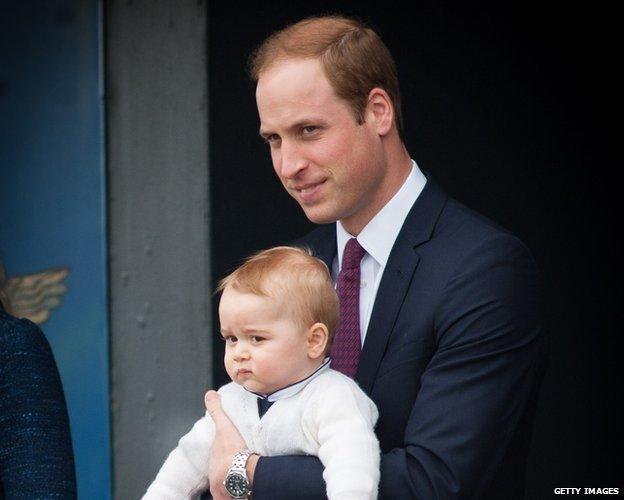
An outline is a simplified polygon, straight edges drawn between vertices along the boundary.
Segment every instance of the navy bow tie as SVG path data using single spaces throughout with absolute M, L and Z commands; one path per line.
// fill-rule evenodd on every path
M 274 402 L 270 402 L 267 398 L 262 398 L 258 397 L 257 401 L 258 407 L 259 416 L 261 419 Z

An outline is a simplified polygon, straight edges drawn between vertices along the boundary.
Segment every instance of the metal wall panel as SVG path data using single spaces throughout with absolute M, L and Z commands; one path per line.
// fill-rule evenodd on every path
M 210 280 L 208 228 L 208 137 L 206 59 L 206 7 L 204 2 L 154 1 L 110 2 L 106 4 L 107 133 L 109 182 L 112 388 L 114 496 L 120 499 L 140 498 L 176 442 L 204 412 L 202 396 L 211 383 L 211 346 L 215 337 L 210 328 Z

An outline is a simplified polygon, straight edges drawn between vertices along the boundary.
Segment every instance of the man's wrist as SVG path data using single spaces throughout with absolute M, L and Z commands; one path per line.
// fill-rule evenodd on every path
M 252 454 L 248 459 L 246 465 L 246 472 L 249 483 L 251 486 L 253 485 L 255 470 L 257 463 L 260 458 L 259 454 Z
M 246 449 L 236 453 L 233 458 L 232 463 L 222 483 L 230 497 L 234 499 L 248 499 L 252 492 L 252 483 L 255 471 L 258 455 L 250 450 Z

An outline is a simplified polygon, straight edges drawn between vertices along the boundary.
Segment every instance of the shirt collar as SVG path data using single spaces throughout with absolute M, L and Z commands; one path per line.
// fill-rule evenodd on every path
M 412 160 L 412 170 L 401 187 L 388 203 L 375 215 L 363 229 L 357 237 L 358 242 L 366 251 L 380 266 L 385 267 L 395 241 L 412 206 L 422 191 L 426 183 L 426 178 L 414 160 Z M 336 225 L 339 270 L 341 265 L 344 249 L 349 239 L 353 237 L 343 227 L 339 221 Z
M 306 387 L 310 382 L 321 374 L 329 369 L 331 359 L 328 356 L 319 367 L 311 374 L 305 378 L 299 381 L 289 385 L 270 394 L 264 394 L 248 391 L 263 399 L 267 399 L 269 402 L 273 402 L 282 399 L 288 398 L 298 393 Z

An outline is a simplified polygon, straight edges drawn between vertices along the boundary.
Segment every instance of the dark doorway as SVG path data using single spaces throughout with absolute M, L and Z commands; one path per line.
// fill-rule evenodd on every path
M 217 281 L 251 251 L 292 240 L 312 228 L 294 201 L 289 199 L 273 173 L 268 152 L 259 137 L 253 86 L 246 75 L 246 57 L 269 32 L 314 13 L 337 12 L 360 17 L 378 31 L 395 57 L 401 82 L 407 147 L 414 159 L 456 198 L 517 234 L 531 249 L 543 273 L 547 291 L 546 323 L 551 345 L 550 367 L 542 390 L 529 468 L 527 498 L 548 498 L 558 486 L 620 486 L 615 459 L 618 425 L 619 375 L 616 371 L 615 276 L 616 268 L 615 215 L 615 119 L 621 85 L 614 73 L 617 56 L 614 14 L 543 5 L 493 6 L 486 8 L 453 7 L 445 2 L 414 2 L 408 15 L 399 3 L 385 2 L 382 8 L 343 2 L 295 2 L 275 1 L 244 5 L 224 1 L 209 4 L 209 39 L 212 242 L 213 277 Z M 215 344 L 215 379 L 220 385 L 228 380 L 222 368 L 222 345 Z

